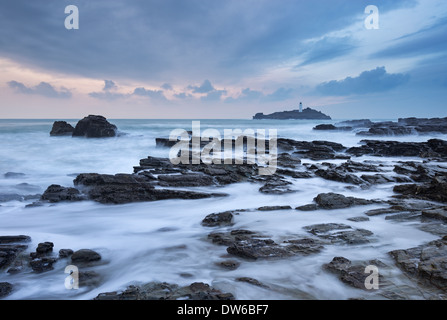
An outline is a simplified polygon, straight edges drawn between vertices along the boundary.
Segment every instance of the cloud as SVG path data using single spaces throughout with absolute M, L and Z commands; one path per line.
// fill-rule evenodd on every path
M 376 69 L 362 72 L 358 77 L 348 77 L 342 80 L 333 80 L 319 84 L 316 88 L 317 92 L 323 95 L 334 96 L 357 95 L 388 91 L 404 84 L 409 80 L 409 75 L 405 74 L 391 74 L 386 72 L 385 67 L 377 67 Z
M 69 90 L 63 87 L 58 91 L 50 84 L 46 82 L 41 82 L 37 85 L 33 87 L 26 87 L 23 83 L 19 82 L 13 80 L 8 82 L 8 86 L 16 90 L 16 92 L 23 94 L 34 94 L 43 96 L 51 98 L 55 98 L 66 99 L 71 98 L 72 94 Z
M 173 89 L 172 85 L 168 83 L 163 83 L 165 84 L 161 85 L 161 89 L 162 88 L 165 90 L 173 90 Z
M 207 95 L 200 98 L 203 101 L 218 101 L 220 100 L 222 96 L 227 94 L 227 91 L 225 90 L 214 90 L 209 92 L 208 91 Z
M 288 100 L 294 98 L 295 90 L 291 88 L 280 87 L 270 94 L 266 94 L 260 91 L 250 89 L 250 88 L 243 89 L 239 95 L 235 98 L 231 97 L 225 98 L 225 102 L 229 103 L 242 102 L 250 102 L 257 101 L 262 102 L 283 101 Z
M 111 80 L 104 80 L 105 84 L 103 90 L 106 91 L 114 89 L 117 89 L 117 87 L 115 83 Z
M 396 43 L 371 55 L 372 58 L 397 58 L 410 57 L 424 55 L 431 55 L 435 53 L 445 53 L 447 50 L 447 43 L 445 40 L 445 36 L 447 33 L 447 18 L 438 19 L 432 26 L 422 28 L 416 32 L 400 37 L 394 40 L 393 43 Z
M 304 43 L 303 44 L 303 55 L 304 61 L 300 63 L 297 67 L 311 64 L 319 62 L 331 60 L 338 57 L 346 55 L 352 52 L 356 47 L 352 38 L 350 37 L 332 37 L 326 36 L 321 39 Z
M 226 98 L 224 102 L 230 103 L 242 101 L 246 101 L 245 102 L 258 100 L 263 97 L 264 97 L 264 94 L 260 91 L 252 90 L 249 88 L 247 88 L 242 90 L 240 94 L 236 98 L 230 97 Z
M 188 89 L 192 90 L 193 93 L 207 93 L 212 91 L 215 90 L 215 89 L 209 80 L 205 80 L 202 84 L 201 86 L 188 86 Z
M 291 88 L 286 88 L 282 87 L 270 94 L 265 96 L 265 100 L 268 101 L 284 101 L 293 98 L 293 95 L 295 90 Z
M 192 95 L 188 93 L 188 94 L 184 92 L 180 92 L 182 93 L 174 94 L 174 98 L 175 97 L 179 99 L 185 99 L 194 97 Z
M 164 95 L 162 90 L 154 90 L 146 89 L 143 87 L 138 88 L 134 89 L 133 95 L 148 97 L 155 99 L 162 100 L 166 100 L 166 98 Z
M 128 95 L 116 92 L 115 92 L 118 88 L 114 81 L 110 80 L 104 80 L 104 88 L 103 86 L 102 92 L 92 92 L 88 94 L 91 97 L 98 99 L 106 100 L 110 100 L 110 101 L 119 99 L 126 98 Z

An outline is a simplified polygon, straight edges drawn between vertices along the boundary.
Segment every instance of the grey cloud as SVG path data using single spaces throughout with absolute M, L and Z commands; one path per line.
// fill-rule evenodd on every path
M 193 80 L 201 79 L 210 74 L 216 78 L 238 77 L 242 74 L 260 72 L 263 68 L 296 55 L 296 45 L 303 40 L 320 36 L 343 27 L 355 21 L 365 5 L 347 0 L 321 0 L 317 5 L 311 1 L 282 0 L 280 4 L 274 1 L 237 0 L 219 1 L 188 0 L 143 1 L 69 0 L 52 1 L 34 0 L 0 1 L 0 55 L 29 66 L 96 78 L 115 78 L 122 77 L 141 80 L 153 80 L 186 77 Z M 80 18 L 80 30 L 66 30 L 63 23 L 65 18 L 64 7 L 71 4 L 78 5 Z M 387 1 L 377 0 L 382 12 L 409 2 L 404 0 Z
M 135 95 L 149 97 L 154 99 L 165 100 L 166 100 L 166 97 L 164 95 L 162 90 L 154 90 L 146 89 L 143 87 L 139 87 L 141 88 L 136 88 L 133 93 Z
M 89 93 L 89 96 L 97 99 L 110 100 L 115 100 L 125 98 L 129 95 L 115 92 L 118 87 L 113 80 L 104 80 L 104 86 L 102 90 L 102 92 L 93 92 Z
M 207 93 L 212 91 L 215 90 L 215 89 L 209 80 L 205 80 L 200 86 L 188 86 L 188 89 L 192 90 L 193 93 Z
M 385 67 L 377 67 L 376 69 L 362 72 L 358 77 L 348 77 L 342 80 L 334 80 L 322 83 L 317 86 L 316 91 L 322 95 L 343 96 L 357 94 L 364 94 L 388 91 L 404 84 L 409 81 L 409 75 L 405 74 L 393 74 L 387 73 Z
M 319 62 L 331 60 L 338 57 L 351 53 L 356 47 L 353 40 L 349 37 L 325 37 L 320 40 L 305 44 L 303 50 L 302 48 L 304 61 L 297 66 L 297 67 L 311 64 Z
M 43 96 L 51 98 L 57 98 L 66 99 L 71 98 L 72 94 L 69 90 L 63 87 L 59 91 L 52 86 L 52 85 L 46 82 L 41 82 L 37 85 L 33 87 L 26 87 L 23 83 L 19 82 L 13 80 L 13 81 L 8 82 L 8 86 L 16 90 L 16 92 L 24 94 L 34 94 Z
M 208 92 L 206 96 L 201 97 L 201 100 L 204 101 L 219 101 L 223 95 L 227 94 L 227 91 L 225 90 L 214 90 L 209 92 Z

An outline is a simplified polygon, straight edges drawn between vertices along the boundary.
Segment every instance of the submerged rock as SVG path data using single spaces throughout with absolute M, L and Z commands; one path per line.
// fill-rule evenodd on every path
M 0 298 L 2 298 L 8 295 L 12 292 L 13 289 L 13 285 L 7 282 L 0 282 Z
M 23 244 L 31 241 L 31 238 L 29 236 L 21 235 L 15 235 L 13 236 L 0 236 L 0 269 L 7 268 L 16 260 L 20 253 L 27 249 L 29 245 Z

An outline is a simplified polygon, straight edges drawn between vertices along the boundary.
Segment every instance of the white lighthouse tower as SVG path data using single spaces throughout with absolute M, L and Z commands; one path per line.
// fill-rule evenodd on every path
M 299 107 L 299 111 L 300 113 L 303 111 L 302 107 L 303 109 L 302 102 L 300 102 Z

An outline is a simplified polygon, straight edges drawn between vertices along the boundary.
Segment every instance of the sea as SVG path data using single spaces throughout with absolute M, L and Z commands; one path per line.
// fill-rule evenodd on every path
M 185 285 L 195 282 L 204 282 L 224 292 L 230 292 L 239 300 L 286 300 L 370 298 L 383 299 L 380 295 L 348 286 L 321 267 L 339 255 L 354 261 L 377 259 L 392 265 L 388 251 L 409 248 L 439 238 L 435 235 L 419 230 L 415 221 L 395 222 L 376 215 L 365 222 L 353 222 L 346 220 L 351 217 L 364 216 L 364 211 L 384 207 L 378 204 L 344 209 L 304 212 L 296 210 L 267 211 L 263 212 L 254 209 L 262 206 L 289 205 L 293 208 L 310 203 L 319 193 L 334 192 L 366 199 L 389 199 L 393 194 L 393 184 L 380 184 L 366 190 L 319 178 L 303 179 L 291 179 L 293 192 L 281 195 L 263 194 L 258 191 L 261 185 L 251 182 L 243 182 L 221 187 L 196 187 L 189 190 L 225 193 L 229 196 L 197 200 L 168 200 L 118 205 L 106 205 L 90 201 L 50 204 L 34 207 L 27 207 L 52 184 L 70 187 L 78 173 L 98 173 L 105 174 L 132 173 L 139 160 L 148 156 L 167 157 L 170 150 L 155 146 L 156 137 L 167 137 L 175 129 L 191 130 L 193 120 L 148 120 L 108 119 L 119 129 L 119 136 L 112 138 L 95 139 L 49 136 L 54 119 L 2 119 L 0 125 L 0 235 L 27 235 L 32 239 L 25 254 L 29 254 L 42 242 L 53 242 L 55 255 L 61 249 L 91 249 L 101 254 L 102 261 L 92 269 L 100 275 L 100 281 L 93 286 L 68 289 L 65 284 L 65 267 L 70 264 L 69 259 L 58 259 L 51 271 L 36 273 L 26 266 L 15 275 L 0 269 L 0 282 L 13 283 L 13 292 L 2 299 L 11 300 L 89 300 L 104 292 L 120 291 L 131 285 L 138 285 L 154 281 Z M 218 246 L 208 240 L 208 233 L 236 229 L 246 229 L 261 232 L 280 244 L 284 239 L 310 235 L 302 228 L 309 225 L 329 222 L 349 224 L 372 231 L 375 239 L 373 243 L 357 245 L 328 245 L 320 253 L 283 259 L 250 261 L 227 255 L 226 246 Z M 311 129 L 320 123 L 335 123 L 347 119 L 327 120 L 201 120 L 201 129 L 213 128 L 221 132 L 225 129 L 276 129 L 278 136 L 303 141 L 324 140 L 337 142 L 349 147 L 358 145 L 364 137 L 356 136 L 355 131 L 317 131 Z M 235 224 L 230 227 L 203 227 L 201 222 L 208 214 L 241 209 L 250 209 L 234 217 Z M 395 283 L 411 286 L 408 279 L 395 268 L 390 275 Z M 391 138 L 400 141 L 426 141 L 435 136 L 414 135 Z M 240 266 L 234 270 L 224 269 L 217 264 L 228 259 L 240 261 Z M 378 161 L 394 163 L 403 159 L 391 158 L 361 157 L 354 161 Z M 242 277 L 254 278 L 266 286 L 261 287 L 237 280 Z M 406 292 L 409 298 L 422 298 L 416 289 Z M 64 119 L 74 126 L 78 120 Z M 330 160 L 327 162 L 340 163 L 347 160 Z M 303 163 L 315 163 L 304 158 Z M 436 138 L 447 139 L 447 134 Z M 417 158 L 404 160 L 422 161 Z

